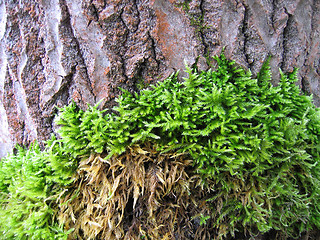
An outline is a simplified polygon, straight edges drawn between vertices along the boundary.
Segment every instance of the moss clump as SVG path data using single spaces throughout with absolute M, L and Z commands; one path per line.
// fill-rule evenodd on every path
M 55 184 L 48 179 L 52 171 L 45 160 L 45 153 L 41 152 L 38 144 L 33 144 L 29 150 L 19 147 L 17 155 L 13 155 L 0 160 L 0 239 L 8 240 L 25 239 L 36 240 L 67 239 L 67 232 L 64 232 L 63 226 L 59 225 L 55 213 L 55 204 L 52 198 L 55 192 Z
M 201 72 L 187 68 L 189 76 L 182 82 L 177 81 L 177 75 L 173 75 L 163 82 L 134 94 L 124 90 L 112 112 L 100 111 L 95 105 L 84 112 L 73 103 L 61 109 L 58 121 L 60 138 L 50 140 L 45 151 L 50 173 L 48 178 L 61 192 L 57 209 L 61 209 L 60 222 L 65 224 L 67 229 L 75 228 L 73 237 L 99 239 L 107 236 L 111 239 L 121 239 L 125 237 L 142 238 L 160 239 L 170 236 L 186 236 L 196 239 L 204 237 L 230 239 L 240 233 L 249 236 L 275 231 L 282 238 L 290 237 L 299 238 L 304 231 L 320 228 L 319 195 L 319 141 L 320 119 L 319 110 L 313 105 L 311 97 L 302 94 L 296 84 L 296 71 L 288 74 L 281 73 L 281 78 L 278 86 L 272 86 L 270 69 L 267 61 L 257 78 L 253 78 L 250 72 L 238 67 L 223 55 L 215 58 L 218 64 L 217 69 Z M 189 219 L 193 223 L 179 222 L 181 218 Z M 148 229 L 159 229 L 154 236 Z M 177 156 L 184 156 L 193 162 L 182 160 Z M 169 195 L 171 205 L 165 205 Z M 107 193 L 105 197 L 99 196 L 102 191 Z
M 131 145 L 125 153 L 106 160 L 99 154 L 91 154 L 89 158 L 82 160 L 79 166 L 77 179 L 70 188 L 69 193 L 60 199 L 59 219 L 68 228 L 75 229 L 69 237 L 73 239 L 142 239 L 174 239 L 175 235 L 179 234 L 180 239 L 196 239 L 206 235 L 204 226 L 200 227 L 196 217 L 202 213 L 208 214 L 210 212 L 202 193 L 200 176 L 192 173 L 192 161 L 186 154 L 162 153 L 158 151 L 149 143 L 141 145 Z

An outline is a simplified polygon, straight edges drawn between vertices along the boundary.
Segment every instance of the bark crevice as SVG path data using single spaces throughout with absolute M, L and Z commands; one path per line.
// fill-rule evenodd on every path
M 243 38 L 243 53 L 245 57 L 246 63 L 248 64 L 248 68 L 251 69 L 252 67 L 252 60 L 248 52 L 248 44 L 249 38 L 248 34 L 249 24 L 249 6 L 244 4 L 244 14 L 241 31 Z

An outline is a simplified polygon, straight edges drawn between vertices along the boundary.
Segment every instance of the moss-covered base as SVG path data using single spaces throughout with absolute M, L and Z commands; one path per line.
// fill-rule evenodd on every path
M 209 240 L 208 229 L 204 225 L 200 226 L 201 216 L 209 215 L 209 210 L 205 198 L 207 194 L 202 188 L 200 176 L 193 173 L 192 161 L 186 154 L 166 153 L 160 153 L 150 142 L 143 145 L 134 145 L 128 148 L 126 152 L 117 157 L 113 157 L 106 161 L 99 154 L 92 154 L 89 158 L 81 160 L 77 174 L 77 179 L 66 195 L 60 199 L 60 213 L 59 218 L 67 228 L 75 228 L 70 239 L 177 239 L 202 239 L 202 236 Z
M 126 91 L 117 99 L 118 105 L 111 111 L 107 110 L 99 111 L 98 106 L 89 106 L 85 112 L 73 103 L 61 109 L 56 122 L 60 127 L 58 136 L 49 140 L 43 152 L 35 146 L 28 150 L 20 149 L 17 154 L 0 161 L 0 233 L 0 239 L 194 239 L 282 239 L 312 237 L 312 231 L 320 230 L 320 110 L 315 107 L 311 97 L 304 95 L 295 84 L 297 78 L 296 73 L 282 74 L 278 86 L 271 86 L 271 72 L 267 62 L 262 68 L 257 78 L 253 78 L 250 72 L 237 66 L 222 55 L 216 58 L 217 68 L 203 73 L 187 67 L 188 78 L 183 82 L 178 81 L 177 75 L 173 75 L 163 82 L 134 94 Z

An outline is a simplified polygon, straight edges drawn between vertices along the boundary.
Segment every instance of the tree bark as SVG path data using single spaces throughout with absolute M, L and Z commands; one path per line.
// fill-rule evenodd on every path
M 161 81 L 175 71 L 184 69 L 184 64 L 195 65 L 200 69 L 208 69 L 207 58 L 219 54 L 224 46 L 226 56 L 256 74 L 268 56 L 271 56 L 271 67 L 276 80 L 279 74 L 278 67 L 285 71 L 292 71 L 294 67 L 300 68 L 299 74 L 300 86 L 305 92 L 313 94 L 316 105 L 320 106 L 320 92 L 319 88 L 320 72 L 320 34 L 320 0 L 285 0 L 281 1 L 247 0 L 44 0 L 32 1 L 0 0 L 0 157 L 5 155 L 16 144 L 28 144 L 36 140 L 40 142 L 46 140 L 55 129 L 53 121 L 57 108 L 65 105 L 73 99 L 84 109 L 89 104 L 93 105 L 103 99 L 102 107 L 111 107 L 119 92 L 118 86 L 133 91 L 138 91 L 139 86 Z

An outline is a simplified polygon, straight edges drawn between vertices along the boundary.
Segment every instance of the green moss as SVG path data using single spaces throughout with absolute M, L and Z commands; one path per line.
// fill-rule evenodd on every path
M 174 149 L 179 152 L 188 152 L 192 157 L 199 173 L 206 179 L 212 180 L 214 184 L 205 186 L 216 193 L 211 199 L 213 212 L 216 227 L 222 235 L 224 226 L 229 226 L 228 233 L 233 233 L 235 229 L 244 228 L 250 231 L 266 232 L 274 228 L 290 235 L 315 226 L 319 227 L 319 215 L 317 203 L 319 199 L 318 183 L 319 177 L 318 161 L 319 137 L 319 111 L 312 103 L 311 97 L 301 94 L 299 89 L 294 83 L 296 79 L 296 71 L 288 75 L 281 73 L 281 80 L 278 87 L 271 86 L 271 72 L 266 62 L 257 79 L 252 78 L 251 73 L 236 66 L 222 55 L 215 58 L 219 66 L 215 71 L 197 72 L 187 68 L 189 76 L 184 82 L 178 82 L 176 74 L 149 89 L 133 95 L 126 91 L 117 100 L 119 105 L 114 108 L 115 114 L 108 114 L 95 120 L 99 122 L 99 130 L 95 132 L 89 131 L 87 137 L 73 140 L 73 145 L 79 146 L 83 143 L 77 141 L 86 139 L 84 146 L 94 145 L 90 139 L 101 139 L 98 150 L 108 152 L 110 156 L 123 153 L 128 145 L 146 141 L 156 142 L 165 152 Z M 66 135 L 73 136 L 66 129 L 71 126 L 65 126 L 60 129 Z M 88 110 L 95 113 L 95 107 Z M 87 129 L 97 129 L 92 126 Z M 90 124 L 95 124 L 93 120 Z
M 190 8 L 189 3 L 190 5 L 191 0 L 183 0 L 183 2 L 181 2 L 175 5 L 177 7 L 182 7 L 182 8 L 185 12 L 189 12 Z
M 281 73 L 281 79 L 278 86 L 272 86 L 269 66 L 267 61 L 257 78 L 253 78 L 250 72 L 238 67 L 222 55 L 215 58 L 219 66 L 214 70 L 199 72 L 187 67 L 188 78 L 179 83 L 176 73 L 164 81 L 134 94 L 124 90 L 122 95 L 117 100 L 118 104 L 110 114 L 99 110 L 97 106 L 89 106 L 88 111 L 82 111 L 73 103 L 61 109 L 57 122 L 60 126 L 59 133 L 62 138 L 50 140 L 42 156 L 49 164 L 43 166 L 46 180 L 41 186 L 35 185 L 34 187 L 62 189 L 73 181 L 73 175 L 77 168 L 79 160 L 93 153 L 105 154 L 107 158 L 124 153 L 128 146 L 145 142 L 153 142 L 164 152 L 173 150 L 179 153 L 187 153 L 192 158 L 197 171 L 203 177 L 204 195 L 212 209 L 211 216 L 202 216 L 201 225 L 211 220 L 215 232 L 222 237 L 232 236 L 238 231 L 252 234 L 269 232 L 272 228 L 284 236 L 299 237 L 303 231 L 320 228 L 319 195 L 320 168 L 318 163 L 319 159 L 320 113 L 312 102 L 312 98 L 303 94 L 295 84 L 297 70 L 288 74 Z M 1 172 L 0 187 L 4 193 L 9 194 L 14 175 L 19 173 L 24 163 L 19 162 L 20 166 L 11 170 L 9 177 L 3 178 L 5 174 Z M 43 196 L 39 193 L 39 200 L 49 196 Z M 11 198 L 2 195 L 6 201 Z M 40 163 L 42 158 L 36 157 Z
M 0 161 L 0 239 L 32 239 L 36 240 L 45 239 L 66 239 L 67 235 L 64 231 L 62 226 L 59 225 L 55 218 L 54 210 L 52 207 L 54 203 L 53 199 L 50 199 L 55 191 L 53 183 L 47 177 L 51 175 L 51 170 L 46 161 L 45 153 L 41 152 L 38 144 L 33 144 L 29 150 L 18 147 L 18 154 L 7 157 Z

